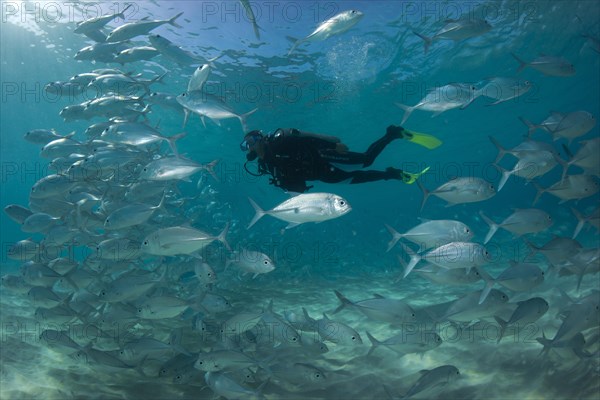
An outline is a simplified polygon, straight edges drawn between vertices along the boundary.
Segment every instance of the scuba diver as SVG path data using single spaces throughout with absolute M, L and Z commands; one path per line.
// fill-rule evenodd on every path
M 432 136 L 407 130 L 399 126 L 390 125 L 387 129 L 385 135 L 370 145 L 365 153 L 351 152 L 337 137 L 304 132 L 293 128 L 285 129 L 278 128 L 272 135 L 264 135 L 260 130 L 253 130 L 246 134 L 240 146 L 241 150 L 247 152 L 244 167 L 252 176 L 272 175 L 269 183 L 288 191 L 302 193 L 314 186 L 306 186 L 306 181 L 320 181 L 328 183 L 336 183 L 348 181 L 352 184 L 393 179 L 410 184 L 430 168 L 427 168 L 420 173 L 414 174 L 389 166 L 385 171 L 369 170 L 347 170 L 342 166 L 355 165 L 362 165 L 362 168 L 370 166 L 387 145 L 397 139 L 405 139 L 431 149 L 440 145 L 441 141 Z M 258 174 L 248 170 L 247 163 L 258 158 Z

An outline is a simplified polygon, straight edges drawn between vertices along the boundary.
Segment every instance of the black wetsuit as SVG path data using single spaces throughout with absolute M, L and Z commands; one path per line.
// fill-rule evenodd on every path
M 263 138 L 265 153 L 262 159 L 259 159 L 259 172 L 263 174 L 267 173 L 273 176 L 270 183 L 289 191 L 304 192 L 313 186 L 306 186 L 306 181 L 319 180 L 328 183 L 336 183 L 349 180 L 353 184 L 380 180 L 395 179 L 403 180 L 403 174 L 401 170 L 389 167 L 386 171 L 362 170 L 347 171 L 337 167 L 333 164 L 358 165 L 365 167 L 371 165 L 387 144 L 396 139 L 402 137 L 402 128 L 395 127 L 392 133 L 389 127 L 386 135 L 370 145 L 367 151 L 363 153 L 337 150 L 339 146 L 344 147 L 338 138 L 301 132 L 296 129 L 278 129 L 274 134 Z

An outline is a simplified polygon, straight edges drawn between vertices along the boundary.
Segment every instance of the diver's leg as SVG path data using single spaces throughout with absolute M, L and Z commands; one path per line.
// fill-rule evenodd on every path
M 383 150 L 386 146 L 394 140 L 402 138 L 404 129 L 403 127 L 391 125 L 387 127 L 386 133 L 383 137 L 372 143 L 364 154 L 365 156 L 365 160 L 362 167 L 367 167 L 371 165 L 377 157 Z
M 365 167 L 370 166 L 387 145 L 391 142 L 396 139 L 402 138 L 404 129 L 400 127 L 392 125 L 388 127 L 385 135 L 370 145 L 366 152 L 362 153 L 348 151 L 340 152 L 335 149 L 329 149 L 321 151 L 320 154 L 322 158 L 332 163 L 356 165 L 362 164 Z
M 352 172 L 353 176 L 352 180 L 349 182 L 352 184 L 362 183 L 375 181 L 382 180 L 388 180 L 392 179 L 396 180 L 407 181 L 410 177 L 400 169 L 390 167 L 383 171 L 378 171 L 374 170 L 362 171 L 361 170 Z
M 362 183 L 383 180 L 395 179 L 396 180 L 408 181 L 411 177 L 400 169 L 390 167 L 383 171 L 372 170 L 364 171 L 360 170 L 352 171 L 345 171 L 332 166 L 325 170 L 324 170 L 318 180 L 328 183 L 337 183 L 347 181 L 352 184 Z

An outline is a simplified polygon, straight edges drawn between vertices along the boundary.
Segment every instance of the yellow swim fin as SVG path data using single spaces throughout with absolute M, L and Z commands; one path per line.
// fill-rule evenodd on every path
M 442 141 L 432 135 L 416 132 L 409 130 L 405 129 L 402 132 L 403 138 L 412 142 L 423 146 L 429 149 L 434 149 L 438 147 L 442 144 Z
M 426 167 L 425 169 L 418 173 L 410 173 L 403 171 L 403 182 L 407 184 L 411 184 L 415 182 L 419 177 L 427 172 L 430 168 L 431 167 Z

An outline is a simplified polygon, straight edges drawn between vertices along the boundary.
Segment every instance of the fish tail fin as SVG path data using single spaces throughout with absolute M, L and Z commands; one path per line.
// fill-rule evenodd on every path
M 430 194 L 430 193 L 423 185 L 418 179 L 416 182 L 416 183 L 423 193 L 423 199 L 421 204 L 420 211 L 422 211 L 427 200 Z
M 519 68 L 517 69 L 516 73 L 520 73 L 528 64 L 517 56 L 517 55 L 511 52 L 511 54 L 519 64 Z
M 263 217 L 266 213 L 256 202 L 249 197 L 248 199 L 255 211 L 255 214 L 253 218 L 247 228 L 248 229 L 250 229 L 259 219 Z
M 334 293 L 341 303 L 340 306 L 337 307 L 332 314 L 336 314 L 337 313 L 343 309 L 348 306 L 354 305 L 354 303 L 344 296 L 339 292 L 336 290 L 334 290 Z
M 287 54 L 288 58 L 296 48 L 305 40 L 302 39 L 298 39 L 300 40 L 296 40 L 296 41 L 292 46 L 292 47 Z
M 543 334 L 542 338 L 536 338 L 537 341 L 544 346 L 542 350 L 539 355 L 541 355 L 540 356 L 548 353 L 552 345 L 552 340 L 549 339 L 545 337 L 545 333 L 543 331 L 542 336 Z
M 519 120 L 525 124 L 528 128 L 528 132 L 527 136 L 530 137 L 538 128 L 538 126 L 532 123 L 532 122 L 521 116 L 519 116 Z
M 405 105 L 400 103 L 396 103 L 394 104 L 405 111 L 405 113 L 401 122 L 402 126 L 410 116 L 413 111 L 414 111 L 414 107 Z
M 219 241 L 230 251 L 232 250 L 230 246 L 226 240 L 226 236 L 229 230 L 231 222 L 227 222 L 222 232 L 218 235 L 216 239 Z
M 214 160 L 204 166 L 205 170 L 218 182 L 220 181 L 219 177 L 216 174 L 214 170 L 214 167 L 218 164 L 220 160 L 219 159 L 215 159 L 217 160 Z
M 539 252 L 540 248 L 535 245 L 524 237 L 523 236 L 523 240 L 530 252 L 527 258 L 531 257 L 535 255 Z
M 499 343 L 500 342 L 505 332 L 506 328 L 508 324 L 507 321 L 505 321 L 499 317 L 495 316 L 494 317 L 496 321 L 500 327 L 499 338 L 498 336 L 497 343 Z
M 410 260 L 408 264 L 405 268 L 403 274 L 402 278 L 406 278 L 408 275 L 421 260 L 422 258 L 417 254 L 408 246 L 402 243 L 401 244 L 401 245 L 404 251 L 410 256 Z
M 497 193 L 501 190 L 508 180 L 513 173 L 514 172 L 505 169 L 497 164 L 493 164 L 501 173 L 501 178 L 498 185 L 498 188 Z
M 392 238 L 388 244 L 386 252 L 388 252 L 394 247 L 398 240 L 404 236 L 398 232 L 388 224 L 384 224 L 388 231 L 392 236 Z
M 133 3 L 131 3 L 125 7 L 120 13 L 116 14 L 121 18 L 125 20 L 125 13 L 129 8 L 133 6 Z
M 241 115 L 240 116 L 240 120 L 244 133 L 247 132 L 247 128 L 246 123 L 247 118 L 258 110 L 258 108 L 255 108 Z
M 179 155 L 175 142 L 180 139 L 186 136 L 187 134 L 186 132 L 182 132 L 180 133 L 170 137 L 165 138 L 167 141 L 174 155 L 178 157 Z
M 561 165 L 563 170 L 561 176 L 561 181 L 559 182 L 563 182 L 566 176 L 571 163 L 562 159 L 561 157 L 556 154 L 553 154 L 553 157 L 556 162 Z M 567 150 L 566 146 L 562 146 Z
M 149 81 L 147 81 L 147 83 L 146 87 L 148 88 L 148 86 L 154 83 L 159 83 L 164 84 L 163 79 L 167 74 L 166 72 L 153 78 Z M 147 94 L 146 92 L 144 95 Z
M 477 268 L 477 270 L 485 282 L 485 284 L 484 289 L 483 289 L 479 299 L 478 304 L 482 304 L 486 299 L 489 294 L 495 283 L 495 280 L 482 268 Z
M 578 235 L 583 227 L 586 221 L 586 220 L 580 212 L 576 209 L 572 207 L 571 206 L 571 210 L 576 218 L 577 218 L 578 222 L 573 234 L 572 239 L 575 239 Z
M 492 136 L 487 136 L 497 149 L 498 150 L 498 154 L 494 162 L 494 164 L 496 164 L 505 156 L 507 152 L 505 148 Z
M 366 333 L 366 334 L 372 345 L 369 350 L 367 354 L 367 356 L 370 356 L 377 346 L 379 346 L 383 343 L 374 338 L 367 330 Z
M 532 204 L 535 205 L 541 196 L 546 190 L 547 189 L 545 189 L 535 182 L 532 182 L 532 184 L 536 190 L 537 191 L 536 195 Z
M 480 211 L 479 213 L 482 218 L 490 227 L 490 228 L 486 236 L 483 244 L 487 244 L 489 241 L 497 231 L 499 227 L 500 226 L 486 216 L 483 212 L 484 211 Z
M 184 12 L 181 12 L 176 15 L 168 20 L 168 23 L 173 26 L 178 28 L 182 28 L 182 26 L 175 22 Z
M 424 41 L 424 54 L 427 54 L 430 46 L 431 46 L 433 40 L 432 38 L 421 34 L 413 30 L 412 32 Z

